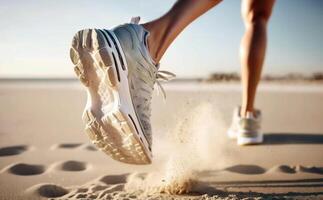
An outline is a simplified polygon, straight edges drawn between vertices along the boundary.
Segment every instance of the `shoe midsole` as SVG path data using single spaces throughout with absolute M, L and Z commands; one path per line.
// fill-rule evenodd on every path
M 152 156 L 151 151 L 150 145 L 149 144 L 144 133 L 143 132 L 141 124 L 136 112 L 134 109 L 134 107 L 130 91 L 128 77 L 128 68 L 124 53 L 118 39 L 113 32 L 114 31 L 105 30 L 105 36 L 112 41 L 115 50 L 118 55 L 114 57 L 115 61 L 116 61 L 115 66 L 116 70 L 119 74 L 120 77 L 120 81 L 119 79 L 120 84 L 117 84 L 119 95 L 119 100 L 118 105 L 120 110 L 124 113 L 128 114 L 128 116 L 133 124 L 135 129 L 137 132 L 139 136 L 140 141 L 144 144 L 146 152 L 150 157 Z

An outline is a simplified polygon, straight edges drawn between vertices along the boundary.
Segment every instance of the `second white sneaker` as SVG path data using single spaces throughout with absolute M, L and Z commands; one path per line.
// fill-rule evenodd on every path
M 254 114 L 251 112 L 247 112 L 246 117 L 241 117 L 240 112 L 241 107 L 237 107 L 234 111 L 233 116 L 232 123 L 227 133 L 229 138 L 233 139 L 237 139 L 237 144 L 240 145 L 247 145 L 258 144 L 263 142 L 263 135 L 261 131 L 261 114 L 260 110 L 255 110 Z

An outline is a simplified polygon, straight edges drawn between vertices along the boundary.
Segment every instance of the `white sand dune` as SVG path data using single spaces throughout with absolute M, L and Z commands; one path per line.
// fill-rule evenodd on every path
M 119 163 L 114 161 L 91 145 L 83 131 L 83 125 L 80 118 L 86 96 L 78 84 L 70 83 L 53 83 L 40 85 L 28 83 L 1 83 L 0 88 L 0 125 L 0 199 L 173 199 L 215 199 L 274 198 L 323 199 L 323 123 L 323 90 L 320 85 L 306 85 L 287 87 L 267 85 L 260 88 L 258 103 L 264 113 L 263 129 L 266 134 L 264 144 L 259 146 L 238 147 L 235 142 L 227 139 L 225 132 L 231 117 L 233 107 L 239 103 L 239 85 L 167 85 L 167 102 L 163 103 L 163 99 L 155 96 L 153 102 L 154 152 L 154 163 L 148 166 L 137 166 Z

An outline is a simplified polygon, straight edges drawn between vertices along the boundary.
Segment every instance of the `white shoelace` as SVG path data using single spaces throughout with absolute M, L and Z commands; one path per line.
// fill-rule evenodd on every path
M 161 90 L 161 92 L 162 92 L 164 100 L 166 99 L 166 93 L 163 87 L 162 86 L 161 82 L 167 82 L 175 78 L 177 76 L 173 73 L 168 71 L 158 70 L 156 76 L 156 82 L 158 87 L 157 88 L 157 94 L 159 95 Z

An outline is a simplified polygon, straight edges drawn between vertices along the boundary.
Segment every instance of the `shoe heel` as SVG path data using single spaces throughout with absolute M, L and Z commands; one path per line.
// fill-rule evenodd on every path
M 241 146 L 252 145 L 260 144 L 263 143 L 263 135 L 261 134 L 259 135 L 251 138 L 238 136 L 237 140 L 237 144 Z
M 102 151 L 116 160 L 120 160 L 121 159 L 117 157 L 120 153 L 119 154 L 118 149 L 116 146 L 109 142 L 109 134 L 103 134 L 105 135 L 101 134 L 106 132 L 105 131 L 90 110 L 86 110 L 83 115 L 83 120 L 86 124 L 85 131 L 94 145 Z
M 150 152 L 146 152 L 151 150 L 145 150 L 144 139 L 138 134 L 138 130 L 136 126 L 133 122 L 130 116 L 126 114 L 119 110 L 115 110 L 110 113 L 102 119 L 103 124 L 106 126 L 110 124 L 111 125 L 117 130 L 122 133 L 121 134 L 123 139 L 121 144 L 122 148 L 126 150 L 125 154 L 129 155 L 128 161 L 127 162 L 134 164 L 149 164 L 152 162 L 147 154 L 152 153 Z M 110 141 L 111 143 L 115 143 L 116 142 Z
M 83 119 L 86 124 L 85 131 L 94 145 L 102 151 L 114 159 L 123 162 L 131 164 L 150 164 L 151 161 L 146 154 L 144 148 L 136 138 L 134 129 L 131 125 L 128 118 L 123 113 L 118 110 L 110 113 L 106 116 L 101 119 L 102 125 L 98 121 L 90 110 L 86 110 L 83 115 Z M 105 131 L 102 126 L 114 128 L 115 129 L 122 133 L 122 135 L 114 135 Z

